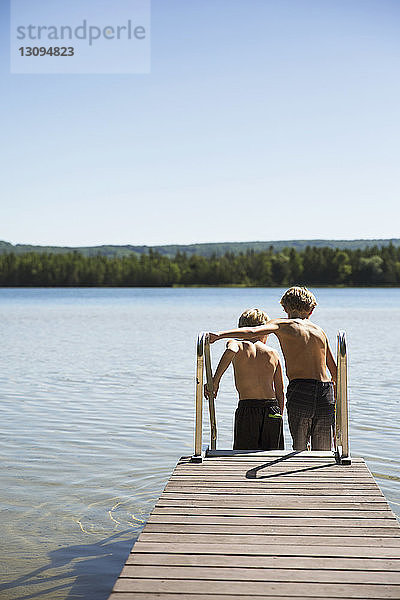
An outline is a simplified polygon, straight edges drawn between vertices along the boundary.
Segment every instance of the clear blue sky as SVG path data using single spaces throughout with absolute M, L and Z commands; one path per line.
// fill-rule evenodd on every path
M 375 238 L 400 237 L 400 124 L 400 0 L 152 0 L 152 63 L 150 75 L 18 75 L 9 73 L 9 1 L 1 1 L 1 180 L 0 239 L 17 243 L 68 245 L 194 243 L 199 242 L 331 238 Z

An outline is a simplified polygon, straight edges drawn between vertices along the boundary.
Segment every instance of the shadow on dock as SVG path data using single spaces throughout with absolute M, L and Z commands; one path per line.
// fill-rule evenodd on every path
M 246 472 L 246 479 L 262 479 L 278 477 L 282 477 L 283 473 L 275 473 L 267 475 L 262 475 L 257 477 L 257 473 L 261 470 L 265 469 L 278 463 L 283 462 L 299 454 L 300 451 L 294 451 L 277 459 L 268 462 L 251 469 Z M 285 472 L 284 475 L 289 475 L 295 473 L 317 470 L 332 466 L 330 462 L 325 465 L 321 465 L 303 468 Z

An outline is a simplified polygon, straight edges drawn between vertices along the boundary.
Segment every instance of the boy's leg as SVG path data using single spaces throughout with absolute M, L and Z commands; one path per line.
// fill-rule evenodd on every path
M 294 450 L 302 451 L 307 449 L 307 444 L 309 440 L 311 432 L 312 419 L 315 411 L 315 407 L 316 381 L 309 379 L 295 379 L 290 381 L 287 390 L 287 409 L 289 429 L 291 434 L 293 443 L 292 446 Z
M 261 433 L 259 449 L 266 450 L 284 449 L 283 420 L 280 414 L 279 405 L 275 405 L 267 406 L 264 410 L 264 416 Z
M 289 428 L 292 438 L 292 444 L 293 450 L 302 451 L 307 449 L 307 444 L 310 437 L 311 432 L 312 418 L 303 416 L 303 415 L 294 409 L 288 410 L 288 420 Z
M 260 449 L 259 446 L 260 432 L 262 427 L 263 413 L 263 409 L 254 405 L 254 401 L 250 400 L 241 400 L 235 412 L 234 439 L 233 449 L 240 450 L 256 450 Z
M 320 382 L 317 387 L 317 400 L 316 413 L 314 416 L 311 431 L 311 446 L 312 450 L 331 450 L 332 446 L 332 430 L 335 421 L 334 400 L 333 384 L 329 382 Z
M 314 417 L 311 429 L 311 449 L 314 450 L 328 450 L 328 451 L 332 449 L 332 430 L 334 422 L 334 416 L 328 414 Z

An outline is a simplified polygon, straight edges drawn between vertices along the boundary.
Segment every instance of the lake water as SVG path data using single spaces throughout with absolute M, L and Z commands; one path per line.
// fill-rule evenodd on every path
M 0 494 L 2 545 L 0 563 L 2 574 L 1 599 L 26 599 L 30 598 L 104 600 L 108 595 L 130 549 L 179 456 L 192 454 L 193 438 L 195 343 L 198 331 L 225 329 L 235 325 L 239 314 L 248 307 L 261 307 L 273 317 L 282 316 L 281 289 L 143 289 L 0 289 L 1 331 L 0 377 L 2 414 L 0 453 L 2 464 Z M 395 513 L 400 516 L 399 402 L 400 388 L 398 351 L 400 335 L 400 289 L 314 289 L 319 304 L 312 318 L 327 331 L 332 346 L 336 351 L 336 333 L 339 328 L 347 331 L 349 356 L 350 438 L 352 454 L 364 456 Z M 231 448 L 235 397 L 232 374 L 225 374 L 217 404 L 220 448 Z M 223 348 L 223 341 L 212 346 L 214 366 Z M 286 425 L 285 444 L 290 449 L 290 438 Z M 271 335 L 270 344 L 279 347 Z

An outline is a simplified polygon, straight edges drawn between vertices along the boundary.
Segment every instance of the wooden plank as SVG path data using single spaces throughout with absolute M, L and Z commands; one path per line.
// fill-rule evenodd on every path
M 228 478 L 207 477 L 203 478 L 185 477 L 171 478 L 167 485 L 169 487 L 193 487 L 197 489 L 208 486 L 225 488 L 234 487 L 238 489 L 243 488 L 256 489 L 328 489 L 333 487 L 336 489 L 370 489 L 382 493 L 378 485 L 367 479 L 357 480 L 348 478 L 347 480 L 338 480 L 327 478 L 308 478 L 304 481 L 297 478 L 287 477 L 280 477 L 266 478 L 262 477 L 254 479 L 243 477 L 239 477 L 235 480 Z
M 363 468 L 368 468 L 364 460 L 352 462 L 350 465 L 344 465 L 337 463 L 334 459 L 316 458 L 298 458 L 286 460 L 281 458 L 255 457 L 245 457 L 235 458 L 235 459 L 227 457 L 228 458 L 205 458 L 202 462 L 196 463 L 187 460 L 178 462 L 175 468 L 179 468 L 183 466 L 191 466 L 200 469 L 207 465 L 229 464 L 233 466 L 235 465 L 251 463 L 253 464 L 268 465 L 272 467 L 277 466 L 277 467 L 298 464 L 306 465 L 311 468 L 315 465 L 332 465 L 341 470 Z
M 289 517 L 284 517 L 236 516 L 205 516 L 201 514 L 195 515 L 185 515 L 179 514 L 175 515 L 153 514 L 148 519 L 147 524 L 180 524 L 222 525 L 226 526 L 235 525 L 241 525 L 255 527 L 262 525 L 267 526 L 290 526 L 329 527 L 374 528 L 397 528 L 397 522 L 395 518 L 379 519 L 342 519 L 340 513 L 335 518 L 331 517 L 322 518 L 314 517 L 304 517 L 304 512 L 301 516 Z
M 317 496 L 340 495 L 347 496 L 351 495 L 356 496 L 379 496 L 384 498 L 380 490 L 372 487 L 366 488 L 355 486 L 344 488 L 339 488 L 333 484 L 328 485 L 330 486 L 314 487 L 293 487 L 285 485 L 271 486 L 258 485 L 254 486 L 230 484 L 225 484 L 225 486 L 215 485 L 213 483 L 193 486 L 185 484 L 181 485 L 179 481 L 178 485 L 174 483 L 168 485 L 163 492 L 165 494 L 202 494 L 206 493 L 217 494 L 227 494 L 252 495 L 256 494 L 269 495 L 298 495 Z
M 377 494 L 383 496 L 379 488 L 366 484 L 357 485 L 349 484 L 342 486 L 333 483 L 321 484 L 303 484 L 278 483 L 270 485 L 266 482 L 261 482 L 256 485 L 242 481 L 237 483 L 203 482 L 171 482 L 165 487 L 165 492 L 176 491 L 185 491 L 192 490 L 192 494 L 209 489 L 214 493 L 222 492 L 226 493 L 226 490 L 233 489 L 242 491 L 251 490 L 270 491 L 278 494 L 286 492 L 290 493 L 292 492 L 299 493 L 306 489 L 310 494 L 313 490 L 316 495 L 323 491 L 329 491 L 336 490 L 337 494 L 348 493 L 354 490 L 355 495 L 357 491 L 371 492 L 373 495 Z
M 301 482 L 306 480 L 318 482 L 319 481 L 332 480 L 343 481 L 344 483 L 354 481 L 367 482 L 371 482 L 371 477 L 366 473 L 359 472 L 355 473 L 346 472 L 343 476 L 334 471 L 325 471 L 318 473 L 314 471 L 289 470 L 285 471 L 258 471 L 255 477 L 252 475 L 251 470 L 243 469 L 224 469 L 220 471 L 209 469 L 201 473 L 197 473 L 193 471 L 183 470 L 174 472 L 173 479 L 180 477 L 184 478 L 188 477 L 207 480 L 223 480 L 226 478 L 233 478 L 244 481 L 272 480 L 283 481 L 295 479 Z
M 248 459 L 229 459 L 225 460 L 219 459 L 206 460 L 201 463 L 185 462 L 187 463 L 178 463 L 177 468 L 190 468 L 200 470 L 206 468 L 216 468 L 229 465 L 233 468 L 238 468 L 248 465 L 253 468 L 259 467 L 269 469 L 277 469 L 284 468 L 288 469 L 299 468 L 305 468 L 319 470 L 323 470 L 326 468 L 334 468 L 340 471 L 351 470 L 349 471 L 365 470 L 369 470 L 368 466 L 364 461 L 357 463 L 353 463 L 350 465 L 343 465 L 339 464 L 334 461 L 319 460 L 271 461 L 265 461 L 252 458 Z
M 345 547 L 347 546 L 390 547 L 400 548 L 400 536 L 395 537 L 355 536 L 327 536 L 315 534 L 300 537 L 293 535 L 261 535 L 201 533 L 197 534 L 183 533 L 153 533 L 147 532 L 147 527 L 140 535 L 138 539 L 141 541 L 151 543 L 183 543 L 231 544 L 278 545 L 301 545 L 305 543 L 309 544 L 338 546 Z
M 283 462 L 287 463 L 304 462 L 310 463 L 319 462 L 331 462 L 337 464 L 333 455 L 329 456 L 302 456 L 298 454 L 292 456 L 284 455 L 266 455 L 255 453 L 250 453 L 246 454 L 238 454 L 230 456 L 207 456 L 204 460 L 204 462 L 216 462 L 228 460 L 232 462 L 235 462 L 243 460 L 248 461 L 253 461 L 262 463 L 265 462 Z M 351 465 L 345 465 L 348 466 L 359 464 L 365 464 L 365 460 L 360 457 L 352 457 L 351 461 Z M 190 457 L 178 462 L 178 464 L 192 462 Z
M 155 600 L 155 598 L 163 600 L 254 600 L 254 596 L 242 595 L 231 595 L 219 594 L 218 596 L 207 594 L 187 594 L 159 593 L 155 594 L 151 592 L 115 592 L 110 595 L 108 600 Z M 256 600 L 282 600 L 282 596 L 272 596 L 258 595 Z M 291 596 L 290 600 L 304 600 L 305 596 Z M 313 597 L 313 600 L 327 600 L 327 597 Z M 353 600 L 353 598 L 341 597 L 340 600 Z
M 250 501 L 254 500 L 254 508 L 258 507 L 261 501 L 261 498 L 265 498 L 265 506 L 268 507 L 270 502 L 277 502 L 282 501 L 284 506 L 285 499 L 290 500 L 297 498 L 305 503 L 319 500 L 320 502 L 337 503 L 342 503 L 355 502 L 359 504 L 368 503 L 378 503 L 376 509 L 379 510 L 388 504 L 386 500 L 379 492 L 368 490 L 348 490 L 342 493 L 340 490 L 336 495 L 334 489 L 315 490 L 280 489 L 274 490 L 250 489 L 244 488 L 236 490 L 228 487 L 226 492 L 224 488 L 215 488 L 209 487 L 198 490 L 193 488 L 171 488 L 165 491 L 160 498 L 160 502 L 175 500 L 184 502 L 196 499 L 203 502 L 205 501 L 214 500 L 219 504 L 220 500 L 224 498 L 241 503 L 246 504 Z
M 335 457 L 333 451 L 311 451 L 275 450 L 244 450 L 222 449 L 218 449 L 216 450 L 208 450 L 206 460 L 210 460 L 216 457 L 244 457 L 253 456 L 258 457 L 285 458 L 285 459 L 300 458 L 308 460 L 318 458 L 330 459 Z M 190 457 L 182 457 L 181 460 L 190 460 Z M 354 457 L 354 460 L 364 460 L 360 457 Z
M 382 496 L 335 496 L 331 495 L 322 497 L 318 496 L 307 496 L 305 501 L 300 495 L 291 495 L 291 496 L 271 494 L 261 496 L 246 494 L 233 494 L 228 496 L 224 494 L 186 494 L 168 493 L 161 496 L 159 502 L 160 506 L 166 505 L 177 502 L 181 505 L 193 503 L 206 506 L 213 502 L 217 506 L 219 505 L 251 507 L 261 505 L 266 507 L 273 506 L 297 506 L 302 507 L 306 501 L 308 508 L 317 505 L 324 506 L 322 505 L 336 504 L 340 505 L 353 504 L 358 505 L 362 504 L 374 507 L 374 505 L 386 505 L 387 503 Z
M 263 477 L 269 472 L 258 471 L 255 477 L 245 475 L 249 472 L 245 470 L 241 472 L 223 470 L 216 472 L 205 472 L 200 475 L 183 471 L 173 473 L 168 481 L 191 481 L 201 483 L 208 481 L 228 481 L 233 480 L 240 481 L 248 485 L 263 484 L 275 485 L 282 484 L 296 484 L 296 480 L 302 484 L 309 480 L 311 483 L 325 485 L 327 481 L 331 480 L 343 485 L 354 485 L 355 480 L 361 484 L 366 484 L 380 488 L 374 480 L 368 473 L 358 474 L 354 477 L 347 474 L 342 475 L 335 472 L 330 473 L 298 472 L 276 472 L 273 477 Z
M 267 468 L 271 467 L 289 467 L 294 468 L 299 467 L 309 467 L 328 466 L 328 465 L 342 469 L 354 469 L 367 467 L 365 462 L 352 463 L 351 465 L 340 465 L 335 460 L 317 459 L 311 460 L 297 459 L 284 460 L 286 461 L 278 460 L 267 461 L 254 457 L 249 458 L 230 458 L 228 459 L 214 458 L 210 460 L 206 459 L 201 464 L 199 463 L 188 462 L 178 463 L 178 467 L 186 466 L 200 469 L 206 466 L 229 465 L 235 466 L 247 464 L 257 467 L 259 465 Z
M 349 465 L 338 464 L 335 460 L 317 459 L 312 459 L 302 460 L 304 459 L 276 460 L 264 460 L 260 458 L 251 457 L 249 458 L 242 458 L 238 459 L 234 458 L 222 459 L 205 459 L 202 463 L 184 462 L 176 464 L 178 468 L 187 466 L 200 469 L 209 466 L 224 465 L 229 464 L 233 466 L 249 464 L 255 467 L 259 465 L 267 468 L 271 467 L 288 467 L 292 468 L 298 466 L 311 468 L 321 466 L 330 466 L 335 467 L 341 470 L 347 470 L 345 469 L 355 470 L 360 468 L 364 469 L 368 469 L 368 466 L 365 461 L 353 462 Z
M 187 524 L 189 523 L 178 524 L 148 523 L 146 527 L 146 533 L 158 533 L 201 534 L 205 533 L 209 534 L 250 535 L 257 536 L 262 535 L 289 536 L 307 536 L 312 533 L 319 536 L 330 536 L 337 537 L 339 533 L 341 537 L 359 536 L 400 538 L 400 532 L 397 527 L 342 527 L 332 526 L 294 525 L 290 524 L 280 525 L 261 525 L 255 524 L 243 525 L 221 524 L 217 525 L 213 524 Z
M 329 465 L 310 467 L 307 465 L 291 465 L 271 467 L 263 466 L 258 463 L 252 464 L 244 464 L 240 463 L 235 465 L 227 465 L 219 463 L 212 465 L 205 464 L 201 465 L 190 464 L 178 467 L 173 471 L 173 476 L 181 474 L 190 473 L 196 476 L 209 473 L 218 473 L 222 474 L 226 472 L 237 473 L 256 472 L 256 474 L 271 473 L 289 473 L 293 472 L 305 475 L 319 475 L 325 473 L 333 474 L 338 477 L 342 477 L 352 475 L 360 475 L 371 478 L 371 474 L 365 465 L 361 468 L 346 468 L 335 465 Z
M 205 566 L 178 566 L 142 565 L 139 570 L 136 566 L 128 565 L 122 571 L 120 577 L 133 579 L 137 578 L 201 580 L 234 581 L 297 582 L 309 582 L 330 583 L 335 580 L 342 583 L 386 584 L 388 580 L 388 573 L 384 571 L 330 570 L 325 569 L 319 570 L 315 568 L 307 569 L 258 568 L 215 567 Z M 391 572 L 390 580 L 392 585 L 400 585 L 400 571 Z
M 279 502 L 266 502 L 263 504 L 249 502 L 245 503 L 243 501 L 239 503 L 233 499 L 230 501 L 227 499 L 218 500 L 215 498 L 214 503 L 210 500 L 205 501 L 197 499 L 184 500 L 160 500 L 158 506 L 163 507 L 187 507 L 206 508 L 210 507 L 214 509 L 218 507 L 226 510 L 235 509 L 251 510 L 256 507 L 264 510 L 277 509 L 285 510 L 296 509 L 301 509 L 303 505 L 299 498 L 294 498 L 291 502 L 287 498 Z M 353 509 L 358 511 L 367 510 L 367 511 L 383 509 L 388 509 L 387 503 L 379 503 L 341 502 L 332 503 L 320 501 L 318 502 L 307 502 L 307 507 L 303 509 L 305 513 L 310 510 L 314 510 L 319 509 L 323 510 L 334 508 L 338 510 L 348 510 Z
M 242 482 L 248 485 L 258 485 L 263 483 L 272 485 L 283 484 L 293 484 L 297 483 L 304 484 L 309 483 L 325 485 L 330 483 L 345 484 L 351 484 L 355 485 L 364 483 L 365 484 L 374 485 L 369 475 L 353 475 L 347 474 L 343 476 L 339 476 L 325 472 L 319 475 L 313 474 L 299 474 L 299 472 L 295 472 L 268 474 L 259 473 L 256 477 L 247 477 L 245 472 L 222 471 L 215 473 L 210 472 L 199 475 L 192 473 L 175 474 L 170 478 L 169 482 L 189 482 L 194 481 L 206 483 L 211 482 Z M 378 485 L 374 486 L 379 489 Z
M 346 547 L 330 545 L 328 540 L 325 546 L 306 544 L 303 539 L 303 545 L 296 546 L 289 544 L 274 545 L 270 544 L 247 544 L 243 541 L 239 543 L 206 543 L 196 542 L 195 549 L 198 554 L 254 555 L 273 556 L 288 556 L 295 557 L 299 556 L 334 557 L 381 558 L 400 559 L 400 548 L 389 547 L 353 546 L 346 545 Z M 194 547 L 193 543 L 188 540 L 184 542 L 171 542 L 167 544 L 163 542 L 146 542 L 139 540 L 134 545 L 134 552 L 151 553 L 171 553 L 188 554 L 193 553 Z
M 225 487 L 229 487 L 231 481 L 235 481 L 235 483 L 241 483 L 246 486 L 290 486 L 311 484 L 315 486 L 325 486 L 333 482 L 344 487 L 363 485 L 367 485 L 376 489 L 380 489 L 378 485 L 372 480 L 370 476 L 355 477 L 327 476 L 326 473 L 322 476 L 313 475 L 301 476 L 297 474 L 280 474 L 272 476 L 264 476 L 261 474 L 256 477 L 248 477 L 243 473 L 234 474 L 234 473 L 224 471 L 218 474 L 205 474 L 200 476 L 185 474 L 172 476 L 168 483 L 174 483 L 202 485 L 215 482 L 217 484 L 221 482 Z
M 253 472 L 257 474 L 257 477 L 261 475 L 273 474 L 277 475 L 282 474 L 315 475 L 325 474 L 334 475 L 339 477 L 355 475 L 358 476 L 362 475 L 366 477 L 370 474 L 367 468 L 352 469 L 350 468 L 344 470 L 336 465 L 323 465 L 314 467 L 304 466 L 289 466 L 263 467 L 259 465 L 244 464 L 232 465 L 219 464 L 221 465 L 207 465 L 195 467 L 189 465 L 176 468 L 174 475 L 179 475 L 190 474 L 198 477 L 204 474 L 211 474 L 232 473 L 230 474 Z
M 260 483 L 264 482 L 272 485 L 280 483 L 298 483 L 302 484 L 313 483 L 319 483 L 323 484 L 330 483 L 344 483 L 356 485 L 360 483 L 367 483 L 371 484 L 371 476 L 331 476 L 326 474 L 319 476 L 314 475 L 299 477 L 298 474 L 290 474 L 264 477 L 260 476 L 255 479 L 248 478 L 243 474 L 230 474 L 224 472 L 220 474 L 208 475 L 201 476 L 201 480 L 206 483 L 215 481 L 218 482 L 231 482 Z M 199 481 L 200 477 L 194 473 L 189 475 L 173 475 L 170 479 L 171 482 L 176 481 Z
M 198 476 L 201 473 L 214 472 L 223 473 L 224 471 L 241 472 L 245 473 L 249 471 L 257 473 L 277 473 L 298 472 L 301 474 L 309 474 L 313 475 L 326 472 L 335 474 L 339 476 L 353 474 L 358 475 L 371 476 L 370 471 L 365 463 L 346 467 L 332 463 L 319 463 L 305 464 L 301 462 L 295 463 L 283 463 L 273 464 L 256 461 L 245 462 L 241 461 L 238 462 L 206 462 L 201 464 L 189 463 L 177 466 L 173 474 L 188 473 L 192 473 Z
M 319 494 L 318 490 L 311 490 L 311 494 L 299 494 L 294 491 L 294 493 L 283 494 L 273 490 L 266 494 L 261 493 L 261 498 L 256 487 L 254 492 L 246 489 L 237 491 L 237 493 L 224 494 L 219 488 L 215 489 L 210 488 L 201 492 L 193 491 L 189 491 L 173 490 L 165 492 L 160 496 L 160 502 L 166 501 L 177 500 L 188 501 L 197 499 L 203 502 L 208 500 L 213 501 L 221 501 L 222 499 L 238 501 L 244 503 L 248 502 L 261 503 L 263 498 L 267 503 L 275 501 L 279 501 L 284 502 L 285 496 L 290 503 L 294 496 L 299 498 L 299 502 L 303 505 L 314 500 L 321 502 L 334 503 L 345 503 L 350 502 L 388 504 L 383 495 L 379 493 L 366 493 L 361 495 L 355 494 L 335 494 L 332 488 L 329 494 Z M 304 495 L 307 495 L 307 500 L 300 497 Z
M 316 472 L 331 471 L 335 471 L 339 473 L 343 473 L 347 472 L 354 473 L 360 472 L 365 473 L 371 473 L 365 462 L 349 466 L 345 466 L 332 462 L 332 463 L 309 461 L 311 462 L 298 462 L 292 463 L 288 462 L 272 463 L 265 463 L 253 460 L 254 461 L 220 461 L 204 462 L 200 464 L 192 463 L 177 465 L 176 469 L 179 471 L 184 470 L 198 471 L 199 472 L 209 470 L 223 470 L 227 468 L 234 470 L 245 470 L 249 469 L 271 471 L 285 471 L 298 470 Z
M 399 585 L 384 585 L 325 583 L 297 583 L 269 582 L 267 587 L 264 582 L 252 581 L 227 581 L 146 579 L 133 579 L 119 578 L 114 587 L 115 592 L 135 590 L 139 592 L 164 593 L 198 593 L 200 588 L 204 594 L 250 594 L 256 596 L 269 594 L 290 596 L 303 594 L 309 597 L 325 595 L 332 598 L 345 596 L 356 598 L 393 598 L 398 600 L 400 589 Z
M 339 508 L 335 505 L 331 508 L 307 509 L 306 514 L 303 509 L 283 508 L 267 508 L 263 507 L 253 508 L 212 507 L 174 506 L 162 506 L 156 505 L 151 515 L 178 515 L 225 516 L 240 517 L 244 516 L 249 517 L 283 517 L 287 518 L 304 517 L 310 518 L 315 517 L 330 517 L 348 519 L 373 519 L 377 518 L 382 519 L 394 519 L 393 513 L 387 505 L 380 505 L 380 509 L 370 510 L 366 510 L 362 507 L 348 508 L 347 509 Z
M 306 456 L 299 453 L 289 452 L 283 453 L 270 454 L 270 451 L 261 452 L 242 452 L 229 455 L 223 455 L 220 453 L 216 456 L 210 453 L 205 456 L 204 461 L 208 462 L 224 460 L 234 461 L 241 460 L 257 460 L 261 462 L 271 461 L 276 461 L 291 462 L 295 461 L 310 462 L 316 461 L 323 462 L 327 462 L 331 461 L 336 463 L 336 459 L 333 453 L 325 455 L 316 455 L 310 453 Z M 364 462 L 362 458 L 358 457 L 354 457 L 351 463 Z M 186 458 L 181 461 L 186 462 L 191 461 L 191 459 Z
M 254 470 L 273 473 L 299 472 L 302 473 L 326 473 L 349 474 L 369 474 L 369 471 L 365 465 L 360 465 L 356 467 L 348 467 L 332 464 L 315 465 L 311 466 L 307 464 L 289 465 L 282 464 L 269 466 L 251 463 L 233 463 L 228 462 L 224 463 L 205 463 L 197 465 L 190 464 L 186 465 L 178 465 L 175 470 L 175 474 L 188 472 L 200 474 L 209 472 L 213 473 L 227 471 L 240 472 L 250 470 Z
M 202 487 L 209 486 L 216 490 L 219 487 L 224 488 L 237 487 L 237 489 L 245 488 L 256 489 L 261 489 L 265 488 L 272 489 L 330 489 L 333 487 L 339 491 L 342 489 L 369 489 L 381 491 L 379 487 L 371 485 L 370 480 L 366 479 L 359 480 L 350 478 L 346 481 L 328 478 L 314 479 L 316 478 L 308 478 L 303 481 L 296 477 L 266 479 L 248 480 L 242 477 L 228 477 L 223 476 L 217 478 L 213 477 L 201 479 L 197 478 L 197 481 L 191 477 L 171 478 L 168 484 L 175 485 L 179 485 L 183 487 Z
M 334 483 L 330 488 L 324 489 L 301 489 L 297 488 L 293 489 L 287 488 L 272 488 L 255 486 L 251 487 L 241 488 L 232 487 L 224 488 L 209 486 L 199 487 L 189 487 L 172 484 L 165 487 L 163 494 L 166 498 L 168 494 L 178 494 L 199 495 L 210 494 L 249 495 L 283 495 L 287 496 L 291 495 L 302 496 L 338 496 Z M 382 494 L 379 489 L 359 489 L 353 487 L 352 489 L 340 489 L 340 497 L 349 496 L 373 496 L 382 498 Z
M 251 467 L 258 467 L 272 469 L 287 469 L 300 468 L 314 470 L 334 469 L 340 472 L 351 471 L 349 472 L 361 470 L 364 471 L 369 471 L 368 467 L 365 462 L 348 465 L 342 465 L 332 461 L 310 461 L 306 460 L 302 461 L 281 461 L 243 460 L 235 460 L 227 459 L 225 460 L 205 460 L 201 463 L 195 463 L 191 462 L 179 463 L 175 466 L 177 470 L 184 469 L 190 469 L 200 471 L 209 468 L 220 469 L 226 467 L 234 469 L 242 468 L 248 465 Z
M 367 489 L 380 490 L 376 483 L 369 480 L 364 482 L 357 482 L 356 486 L 353 481 L 331 483 L 328 481 L 322 481 L 299 482 L 288 480 L 267 480 L 259 479 L 255 480 L 247 479 L 241 479 L 234 483 L 235 489 L 247 488 L 251 489 L 256 486 L 260 489 L 329 489 L 333 486 L 338 490 L 347 489 Z M 232 484 L 228 481 L 226 482 L 218 480 L 204 480 L 196 478 L 186 478 L 172 479 L 167 484 L 166 489 L 173 487 L 187 487 L 200 488 L 204 487 L 223 488 L 229 488 Z
M 324 483 L 327 479 L 336 480 L 345 484 L 351 483 L 355 480 L 379 487 L 369 473 L 359 471 L 351 473 L 347 472 L 342 474 L 334 470 L 330 471 L 326 470 L 318 472 L 313 471 L 296 469 L 280 470 L 260 470 L 256 472 L 252 469 L 224 469 L 218 470 L 207 469 L 200 473 L 188 469 L 184 470 L 176 471 L 171 476 L 170 480 L 178 479 L 191 479 L 199 481 L 215 479 L 217 481 L 224 478 L 234 478 L 248 483 L 261 482 L 265 482 L 273 484 L 275 480 L 279 482 L 288 480 L 297 479 L 302 483 L 307 480 Z
M 307 556 L 297 557 L 294 561 L 293 557 L 279 556 L 261 556 L 229 555 L 225 554 L 213 555 L 195 554 L 192 549 L 192 554 L 166 554 L 132 552 L 126 561 L 126 565 L 148 565 L 197 566 L 267 568 L 292 569 L 295 565 L 297 569 L 336 569 L 370 571 L 400 571 L 400 558 L 396 559 L 377 558 L 329 557 L 320 558 Z
M 309 510 L 336 508 L 338 511 L 342 509 L 348 510 L 353 508 L 355 511 L 362 510 L 377 510 L 381 506 L 387 506 L 374 503 L 366 503 L 362 506 L 358 503 L 326 503 L 320 502 L 319 504 L 314 502 L 309 504 L 309 506 L 303 510 L 306 514 Z M 209 501 L 203 502 L 200 500 L 192 500 L 184 502 L 163 500 L 160 505 L 167 508 L 181 506 L 203 508 L 213 507 L 213 503 Z M 265 506 L 260 505 L 259 509 L 276 509 L 287 510 L 294 509 L 296 510 L 301 508 L 301 502 L 269 503 L 265 502 Z M 230 502 L 214 502 L 214 508 L 220 507 L 226 510 L 237 509 L 244 509 L 247 515 L 247 511 L 254 508 L 254 504 L 248 503 L 249 504 Z

